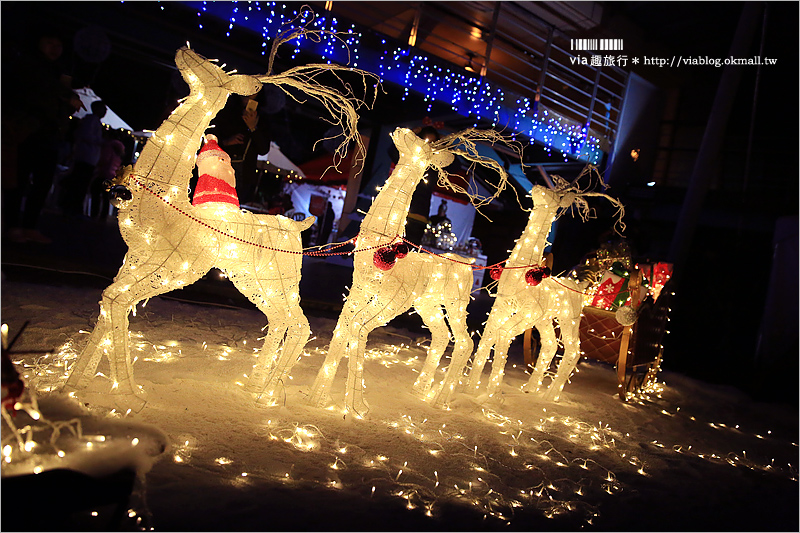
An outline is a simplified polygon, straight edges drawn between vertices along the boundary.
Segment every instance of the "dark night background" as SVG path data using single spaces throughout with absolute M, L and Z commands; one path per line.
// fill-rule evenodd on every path
M 768 1 L 765 27 L 760 19 L 747 54 L 778 58 L 778 65 L 761 68 L 756 88 L 756 68 L 744 67 L 714 172 L 680 277 L 663 366 L 711 382 L 732 384 L 760 398 L 796 403 L 798 391 L 797 282 L 798 146 L 798 3 Z M 197 11 L 180 3 L 42 2 L 3 2 L 2 7 L 3 61 L 31 45 L 40 27 L 56 28 L 65 37 L 65 57 L 73 74 L 73 87 L 91 86 L 134 130 L 155 129 L 185 90 L 174 69 L 173 53 L 187 41 L 206 57 L 219 57 L 241 72 L 260 73 L 267 71 L 259 35 L 235 27 L 227 37 L 227 23 L 205 17 L 203 30 L 197 29 Z M 665 69 L 640 64 L 629 68 L 656 87 L 646 123 L 639 126 L 641 135 L 633 140 L 644 156 L 636 164 L 626 157 L 633 145 L 619 147 L 613 168 L 602 168 L 611 179 L 611 192 L 626 204 L 627 235 L 640 259 L 666 260 L 693 166 L 724 68 L 696 67 Z M 727 57 L 744 2 L 600 2 L 604 10 L 601 25 L 585 36 L 624 37 L 628 56 L 669 55 Z M 284 109 L 270 116 L 270 130 L 290 159 L 301 164 L 317 155 L 311 147 L 330 125 L 318 119 L 319 109 L 288 100 Z M 434 106 L 431 112 L 418 94 L 401 101 L 402 90 L 388 83 L 375 108 L 361 117 L 362 128 L 383 135 L 397 124 L 447 112 Z M 568 269 L 609 230 L 609 214 L 600 209 L 596 220 L 586 223 L 564 216 L 554 248 L 557 270 Z M 490 264 L 504 259 L 528 216 L 518 210 L 494 210 L 491 225 L 478 216 L 473 234 L 482 240 Z M 97 65 L 82 60 L 71 45 L 74 34 L 84 27 L 100 27 L 111 41 L 111 55 Z M 526 164 L 547 161 L 541 150 L 531 149 Z M 772 264 L 776 240 L 791 251 Z M 776 340 L 756 356 L 763 335 L 777 335 Z M 279 57 L 277 70 L 293 66 L 287 56 Z M 23 81 L 3 76 L 3 89 Z M 645 186 L 657 174 L 661 175 L 655 188 Z M 534 168 L 527 176 L 534 182 L 540 181 Z M 777 267 L 783 268 L 778 278 L 770 278 Z M 315 58 L 300 56 L 297 62 L 311 62 Z M 310 3 L 321 11 L 323 3 Z

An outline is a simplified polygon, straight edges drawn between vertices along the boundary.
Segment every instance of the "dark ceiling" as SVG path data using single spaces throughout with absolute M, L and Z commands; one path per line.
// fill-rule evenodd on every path
M 91 84 L 110 106 L 136 129 L 155 129 L 181 89 L 181 82 L 176 80 L 172 57 L 175 50 L 188 40 L 207 56 L 222 57 L 241 71 L 256 72 L 266 71 L 266 60 L 261 54 L 261 36 L 235 27 L 226 37 L 227 25 L 223 21 L 207 22 L 201 31 L 196 24 L 196 10 L 178 2 L 2 2 L 1 8 L 4 64 L 9 55 L 28 44 L 38 27 L 57 27 L 67 38 L 86 26 L 98 26 L 108 34 L 112 45 L 111 58 L 98 65 L 81 64 L 73 55 L 76 78 Z M 500 18 L 501 30 L 511 35 L 522 26 L 549 22 L 576 36 L 624 38 L 626 54 L 670 54 L 726 56 L 743 4 L 739 2 L 508 2 L 520 16 L 517 21 Z M 766 48 L 784 64 L 797 65 L 798 2 L 768 2 Z M 341 8 L 375 29 L 399 28 L 404 32 L 413 16 L 415 4 L 395 2 L 333 2 L 334 12 Z M 661 86 L 692 86 L 705 95 L 697 101 L 706 102 L 712 96 L 721 69 L 688 70 L 643 68 L 630 65 L 630 69 Z M 425 8 L 458 15 L 484 29 L 491 23 L 493 2 L 425 2 Z M 414 101 L 404 102 L 390 90 L 381 99 L 380 122 L 387 123 L 405 117 L 426 114 L 414 108 Z M 274 116 L 278 128 L 288 128 L 289 121 L 316 114 L 289 101 L 287 113 Z M 796 99 L 797 68 L 764 71 L 765 80 L 789 76 Z M 797 104 L 778 97 L 764 103 L 774 109 L 785 102 L 791 115 Z M 368 124 L 373 118 L 368 112 L 362 119 Z M 325 3 L 311 2 L 318 10 Z M 309 140 L 303 138 L 296 141 L 303 144 Z M 10 83 L 4 75 L 3 85 Z

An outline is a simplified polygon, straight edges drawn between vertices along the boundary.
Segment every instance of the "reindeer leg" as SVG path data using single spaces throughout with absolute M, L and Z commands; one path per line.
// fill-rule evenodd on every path
M 343 356 L 349 354 L 350 346 L 345 341 L 343 332 L 344 328 L 341 323 L 341 317 L 340 322 L 334 330 L 332 339 L 324 362 L 318 373 L 312 386 L 308 401 L 312 405 L 319 407 L 324 407 L 331 402 L 329 392 L 336 374 L 339 364 Z
M 431 342 L 425 362 L 412 389 L 413 393 L 419 396 L 424 396 L 430 389 L 434 381 L 437 368 L 450 340 L 450 332 L 445 321 L 443 310 L 440 305 L 424 303 L 415 306 L 425 324 L 431 332 Z
M 489 354 L 495 346 L 497 337 L 496 326 L 487 324 L 478 345 L 473 361 L 472 365 L 469 371 L 469 379 L 467 389 L 472 393 L 478 393 L 482 382 L 482 375 L 484 367 L 488 359 Z
M 112 343 L 112 325 L 109 314 L 113 297 L 126 285 L 116 280 L 128 280 L 131 274 L 130 270 L 131 258 L 129 252 L 125 257 L 114 282 L 103 291 L 98 319 L 87 344 L 72 367 L 64 389 L 65 393 L 85 389 L 94 376 L 101 359 L 104 354 L 108 356 L 108 348 Z
M 72 392 L 86 388 L 93 377 L 103 353 L 102 344 L 109 334 L 110 324 L 102 300 L 100 303 L 100 312 L 95 326 L 90 335 L 89 341 L 77 358 L 75 362 L 70 370 L 70 374 L 64 387 L 64 392 Z
M 266 315 L 268 321 L 267 334 L 258 355 L 257 360 L 251 372 L 245 387 L 246 391 L 260 395 L 264 394 L 271 399 L 275 391 L 274 387 L 267 390 L 268 378 L 276 367 L 281 354 L 280 346 L 288 328 L 284 314 L 266 306 L 258 308 Z
M 369 333 L 376 328 L 384 325 L 403 311 L 410 307 L 411 291 L 406 289 L 403 284 L 395 285 L 384 283 L 381 288 L 381 292 L 370 299 L 369 304 L 357 311 L 351 324 L 351 346 L 349 351 L 348 372 L 345 396 L 345 402 L 348 412 L 352 412 L 359 418 L 366 416 L 369 406 L 364 398 L 364 389 L 363 370 L 366 344 Z M 387 299 L 385 294 L 393 294 L 393 298 Z
M 572 316 L 563 316 L 559 318 L 559 323 L 565 350 L 565 352 L 559 365 L 556 376 L 550 385 L 545 395 L 545 399 L 549 401 L 558 401 L 561 392 L 578 362 L 580 358 L 580 334 L 579 330 L 580 314 Z
M 262 394 L 265 390 L 267 377 L 275 366 L 279 356 L 279 348 L 287 330 L 290 322 L 287 318 L 286 301 L 280 297 L 267 300 L 272 291 L 264 285 L 270 285 L 275 280 L 257 277 L 249 271 L 235 269 L 226 264 L 226 271 L 233 285 L 264 314 L 268 322 L 265 339 L 249 377 L 245 387 L 247 392 Z
M 364 326 L 359 329 L 358 336 L 355 346 L 351 345 L 349 352 L 348 369 L 347 379 L 345 393 L 345 404 L 347 412 L 352 413 L 359 419 L 365 417 L 369 410 L 369 406 L 364 397 L 364 386 L 363 371 L 365 356 L 365 349 L 367 338 L 371 330 Z
M 107 356 L 111 362 L 109 349 L 113 350 L 113 324 L 110 314 L 114 298 L 130 283 L 130 258 L 128 253 L 113 283 L 103 291 L 98 319 L 86 346 L 77 359 L 71 370 L 64 390 L 70 392 L 85 389 L 93 378 L 103 355 Z M 112 380 L 116 381 L 116 368 L 112 364 L 111 375 Z
M 269 318 L 270 324 L 279 323 L 274 332 L 276 338 L 274 344 L 284 338 L 284 344 L 279 353 L 267 351 L 267 345 L 273 343 L 266 339 L 258 361 L 256 365 L 257 369 L 248 383 L 248 391 L 257 393 L 267 398 L 274 398 L 280 386 L 285 382 L 307 341 L 311 330 L 307 319 L 298 306 L 294 313 L 271 314 Z M 272 365 L 267 375 L 266 369 L 261 370 L 269 357 Z M 278 336 L 278 331 L 285 332 L 285 337 L 282 332 Z
M 358 310 L 366 306 L 370 296 L 364 291 L 354 288 L 348 296 L 338 320 L 325 360 L 314 381 L 308 401 L 312 406 L 325 407 L 330 401 L 329 391 L 334 380 L 339 363 L 343 356 L 350 354 L 350 346 L 347 342 L 347 337 L 350 333 L 350 325 Z
M 442 383 L 434 397 L 432 402 L 435 407 L 445 407 L 450 400 L 457 386 L 461 382 L 467 362 L 472 352 L 474 345 L 466 324 L 466 304 L 463 300 L 458 302 L 454 302 L 447 306 L 448 323 L 453 333 L 454 339 L 454 345 L 453 354 Z
M 101 306 L 101 318 L 105 315 L 105 333 L 99 341 L 101 350 L 108 357 L 110 378 L 113 382 L 112 393 L 130 397 L 125 400 L 117 400 L 119 405 L 139 411 L 144 404 L 141 388 L 135 383 L 128 336 L 129 332 L 129 313 L 138 302 L 190 284 L 200 278 L 206 270 L 200 272 L 195 264 L 192 270 L 184 269 L 180 266 L 183 262 L 177 254 L 165 258 L 154 256 L 134 270 L 126 263 L 120 271 L 114 283 L 105 289 Z M 92 377 L 99 363 L 96 350 L 90 360 L 76 367 L 73 372 L 79 383 Z M 171 261 L 179 264 L 170 265 Z M 170 277 L 166 273 L 173 273 Z
M 557 340 L 554 329 L 552 317 L 547 317 L 535 323 L 535 327 L 539 331 L 541 343 L 541 350 L 535 366 L 527 384 L 525 386 L 525 390 L 531 392 L 535 392 L 539 391 L 543 381 L 545 372 L 549 369 L 551 362 L 557 350 Z
M 229 277 L 236 288 L 252 302 L 267 317 L 268 325 L 267 334 L 245 388 L 249 392 L 268 399 L 273 398 L 288 375 L 307 341 L 310 331 L 308 321 L 299 305 L 300 260 L 295 261 L 292 266 L 284 268 L 281 278 L 276 279 L 274 274 L 266 276 L 260 274 L 276 259 L 272 257 L 254 257 L 252 261 L 257 264 L 254 274 L 250 268 L 242 270 L 235 265 L 228 265 Z M 277 281 L 282 288 L 278 291 L 271 288 Z
M 472 367 L 470 371 L 468 389 L 474 393 L 479 390 L 482 379 L 483 370 L 490 353 L 500 339 L 501 328 L 502 324 L 500 317 L 509 314 L 508 304 L 503 300 L 498 299 L 493 306 L 488 318 L 473 361 Z
M 487 391 L 490 397 L 494 396 L 500 388 L 504 375 L 504 369 L 507 357 L 508 349 L 513 339 L 522 333 L 528 328 L 529 321 L 520 313 L 510 319 L 500 330 L 500 339 L 495 346 L 495 354 L 492 366 L 492 370 L 487 388 Z

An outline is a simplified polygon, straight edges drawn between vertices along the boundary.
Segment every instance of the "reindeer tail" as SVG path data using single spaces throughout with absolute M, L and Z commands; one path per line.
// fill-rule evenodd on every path
M 310 216 L 301 221 L 293 221 L 293 227 L 298 231 L 303 231 L 311 227 L 316 220 L 316 216 Z

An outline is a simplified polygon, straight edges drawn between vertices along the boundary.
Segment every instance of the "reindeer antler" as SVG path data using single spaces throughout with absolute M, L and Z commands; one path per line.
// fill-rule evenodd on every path
M 496 184 L 491 184 L 495 190 L 490 196 L 485 198 L 478 196 L 477 192 L 466 190 L 449 179 L 450 174 L 442 168 L 435 167 L 438 174 L 438 183 L 444 187 L 467 196 L 472 204 L 480 214 L 489 219 L 478 209 L 496 199 L 508 183 L 508 174 L 501 164 L 494 159 L 480 155 L 477 146 L 478 141 L 493 144 L 500 142 L 505 144 L 514 150 L 519 156 L 522 163 L 522 145 L 517 141 L 505 136 L 494 130 L 479 130 L 471 127 L 467 129 L 451 134 L 431 143 L 431 149 L 436 150 L 445 150 L 455 155 L 459 155 L 470 162 L 470 170 L 478 164 L 496 171 L 500 177 L 500 181 Z
M 325 34 L 342 41 L 348 53 L 348 63 L 350 51 L 345 41 L 339 37 L 339 33 L 328 30 L 308 29 L 317 16 L 309 6 L 303 5 L 297 17 L 287 24 L 291 25 L 308 17 L 300 26 L 293 26 L 279 32 L 274 41 L 270 54 L 267 74 L 255 77 L 261 82 L 275 85 L 299 103 L 305 103 L 288 88 L 293 88 L 320 101 L 332 118 L 328 122 L 342 128 L 344 138 L 334 152 L 334 167 L 338 168 L 338 164 L 343 160 L 350 142 L 355 140 L 356 148 L 354 163 L 363 162 L 366 150 L 357 129 L 358 114 L 357 110 L 363 107 L 371 109 L 375 101 L 380 81 L 377 75 L 360 69 L 331 64 L 311 64 L 292 68 L 280 74 L 273 74 L 274 59 L 280 46 L 293 39 L 308 38 L 318 43 Z M 349 72 L 361 77 L 364 95 L 367 93 L 367 78 L 375 78 L 373 98 L 371 104 L 356 96 L 351 85 L 343 80 L 339 74 Z M 340 92 L 320 82 L 317 78 L 326 73 L 332 74 L 343 88 Z M 333 137 L 321 139 L 317 142 L 328 140 Z
M 626 225 L 622 220 L 625 212 L 623 204 L 617 199 L 604 193 L 587 190 L 592 186 L 591 183 L 585 188 L 581 189 L 578 184 L 581 178 L 587 175 L 591 177 L 596 177 L 603 191 L 609 188 L 594 165 L 587 165 L 577 178 L 570 182 L 563 178 L 557 175 L 550 176 L 554 185 L 553 189 L 562 197 L 570 194 L 574 195 L 571 205 L 565 208 L 561 213 L 574 206 L 579 215 L 584 222 L 591 218 L 595 218 L 594 209 L 589 207 L 586 197 L 602 197 L 606 199 L 618 209 L 615 214 L 616 218 L 614 226 L 616 232 L 621 235 L 625 231 Z

